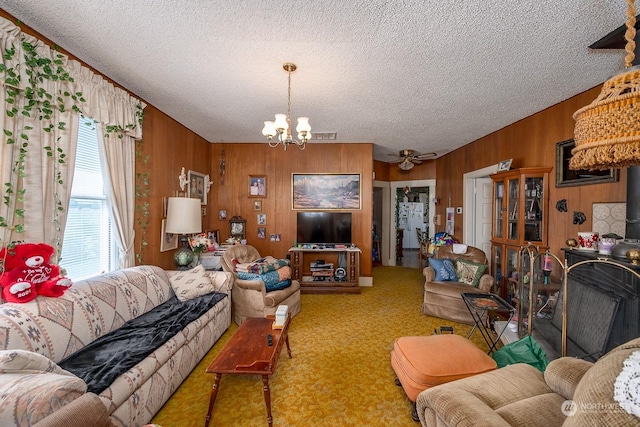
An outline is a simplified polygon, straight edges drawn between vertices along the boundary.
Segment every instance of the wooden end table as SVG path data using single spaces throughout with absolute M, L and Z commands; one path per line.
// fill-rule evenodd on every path
M 269 382 L 269 376 L 274 373 L 283 344 L 286 343 L 287 351 L 290 359 L 292 356 L 288 336 L 288 330 L 290 322 L 290 313 L 281 329 L 272 329 L 275 316 L 268 316 L 264 318 L 246 318 L 234 334 L 206 370 L 206 373 L 215 373 L 215 379 L 211 392 L 205 427 L 209 426 L 211 415 L 218 391 L 221 378 L 223 374 L 248 375 L 262 375 L 263 389 L 267 413 L 268 426 L 273 426 Z

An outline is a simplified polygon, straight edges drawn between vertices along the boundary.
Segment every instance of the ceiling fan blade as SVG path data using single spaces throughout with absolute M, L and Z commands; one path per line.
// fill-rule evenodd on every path
M 416 155 L 415 158 L 421 159 L 422 160 L 434 157 L 436 156 L 436 153 L 435 153 L 431 152 L 433 153 L 428 153 Z
M 421 164 L 422 162 L 423 161 L 417 158 L 413 158 L 412 160 L 411 158 L 411 162 L 415 164 Z

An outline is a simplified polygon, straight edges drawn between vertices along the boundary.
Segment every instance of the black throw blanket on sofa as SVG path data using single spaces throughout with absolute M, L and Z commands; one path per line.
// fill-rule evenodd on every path
M 166 342 L 190 323 L 201 316 L 217 303 L 228 295 L 215 292 L 186 301 L 180 301 L 174 296 L 165 303 L 138 317 L 127 322 L 115 331 L 101 337 L 59 363 L 60 367 L 71 372 L 85 381 L 88 386 L 88 391 L 98 394 L 108 387 L 117 377 L 133 367 Z

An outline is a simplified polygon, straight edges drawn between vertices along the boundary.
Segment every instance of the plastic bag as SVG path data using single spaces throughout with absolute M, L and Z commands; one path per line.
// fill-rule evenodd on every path
M 499 368 L 512 364 L 519 363 L 526 363 L 535 367 L 543 373 L 549 363 L 545 352 L 536 340 L 532 336 L 527 336 L 519 340 L 506 345 L 494 353 L 492 357 L 496 362 Z

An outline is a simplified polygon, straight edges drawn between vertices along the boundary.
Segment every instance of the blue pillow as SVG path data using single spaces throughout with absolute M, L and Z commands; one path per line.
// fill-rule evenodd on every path
M 450 259 L 441 259 L 429 258 L 429 264 L 434 270 L 436 274 L 434 281 L 458 281 L 455 267 L 453 263 Z

